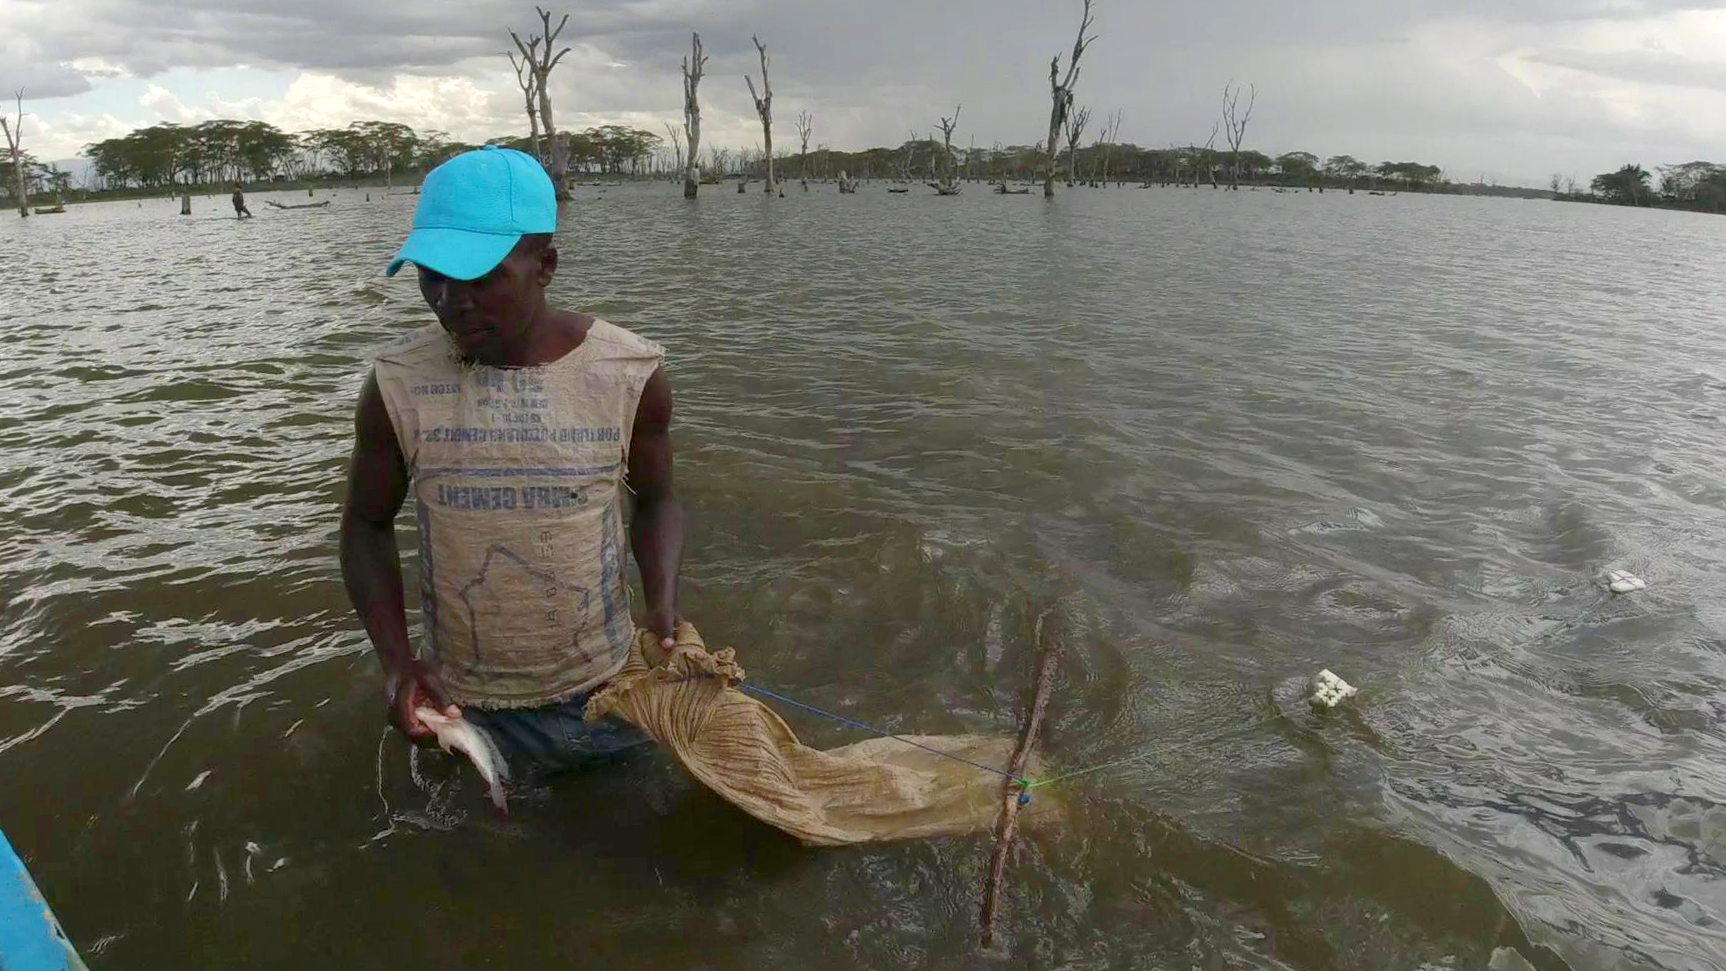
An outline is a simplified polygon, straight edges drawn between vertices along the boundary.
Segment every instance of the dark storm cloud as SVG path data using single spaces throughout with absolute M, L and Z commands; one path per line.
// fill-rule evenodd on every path
M 526 31 L 536 25 L 530 5 L 492 0 L 464 2 L 308 0 L 69 0 L 51 5 L 20 3 L 13 28 L 25 30 L 38 48 L 32 62 L 0 69 L 19 74 L 82 57 L 101 57 L 143 76 L 178 66 L 211 67 L 237 63 L 369 74 L 403 71 L 431 72 L 508 47 L 506 27 Z M 929 3 L 904 0 L 828 4 L 778 0 L 591 0 L 572 10 L 565 39 L 598 44 L 617 55 L 675 60 L 689 30 L 729 36 L 745 54 L 751 30 L 775 38 L 783 50 L 820 52 L 819 70 L 803 73 L 828 80 L 889 74 L 911 75 L 941 60 L 987 69 L 996 58 L 1046 57 L 1069 42 L 1078 4 L 1028 0 Z M 1103 35 L 1130 42 L 1145 55 L 1192 46 L 1226 50 L 1267 43 L 1333 42 L 1389 37 L 1434 18 L 1534 23 L 1603 18 L 1630 19 L 1672 10 L 1720 8 L 1726 0 L 1545 0 L 1388 3 L 1366 0 L 1294 5 L 1283 0 L 1221 0 L 1199 6 L 1105 0 L 1097 5 Z
M 539 27 L 531 5 L 491 0 L 458 3 L 417 0 L 369 0 L 362 2 L 271 0 L 68 0 L 49 9 L 41 5 L 19 17 L 39 48 L 37 59 L 50 63 L 97 56 L 144 77 L 174 67 L 215 67 L 242 64 L 346 73 L 383 74 L 405 71 L 434 73 L 472 57 L 501 52 L 510 46 L 506 30 L 512 26 L 524 35 Z M 616 0 L 588 4 L 572 12 L 562 39 L 590 42 L 622 33 L 649 31 L 697 16 L 716 3 L 705 0 Z M 728 3 L 728 10 L 751 6 Z
M 90 77 L 58 62 L 30 61 L 0 67 L 0 90 L 8 94 L 17 91 L 25 91 L 32 100 L 66 97 L 84 93 L 92 88 Z

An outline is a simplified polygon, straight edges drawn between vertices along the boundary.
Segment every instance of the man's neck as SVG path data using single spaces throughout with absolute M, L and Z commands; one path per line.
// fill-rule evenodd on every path
M 575 350 L 585 341 L 594 319 L 589 315 L 560 311 L 544 305 L 525 333 L 524 340 L 519 346 L 505 348 L 503 358 L 498 365 L 504 367 L 534 367 L 554 363 Z

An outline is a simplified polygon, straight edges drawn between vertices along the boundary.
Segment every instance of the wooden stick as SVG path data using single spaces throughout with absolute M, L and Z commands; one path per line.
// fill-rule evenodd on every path
M 1016 834 L 1022 787 L 1019 782 L 1036 742 L 1052 687 L 1056 665 L 1060 654 L 1058 639 L 1052 639 L 1042 647 L 1035 691 L 1029 717 L 1008 769 L 1010 778 L 1003 782 L 1003 803 L 996 830 L 997 842 L 992 858 L 981 910 L 982 946 L 992 946 L 995 920 L 999 906 L 1006 862 Z M 1035 630 L 1036 640 L 1041 643 L 1044 622 L 1050 611 L 1046 610 L 1038 618 Z

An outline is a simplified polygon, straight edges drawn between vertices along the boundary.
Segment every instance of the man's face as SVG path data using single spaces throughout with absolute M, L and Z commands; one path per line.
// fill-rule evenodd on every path
M 454 280 L 426 267 L 417 267 L 421 293 L 443 327 L 457 343 L 465 359 L 483 364 L 501 365 L 506 359 L 505 349 L 523 343 L 543 297 L 543 290 L 556 268 L 556 249 L 524 239 L 497 267 L 483 277 L 470 281 Z

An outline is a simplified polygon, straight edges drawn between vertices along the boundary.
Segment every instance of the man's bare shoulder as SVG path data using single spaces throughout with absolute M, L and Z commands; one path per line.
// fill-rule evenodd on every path
M 453 357 L 454 346 L 446 332 L 436 322 L 408 332 L 386 343 L 374 354 L 374 364 L 411 366 Z
M 629 330 L 598 317 L 593 317 L 585 340 L 595 344 L 594 351 L 596 357 L 662 361 L 665 352 L 662 346 Z

